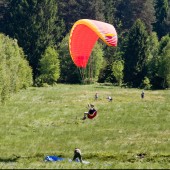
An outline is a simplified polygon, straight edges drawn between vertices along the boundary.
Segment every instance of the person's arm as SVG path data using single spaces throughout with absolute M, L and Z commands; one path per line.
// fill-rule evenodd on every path
M 90 104 L 89 103 L 87 107 L 88 111 L 88 113 L 91 108 Z

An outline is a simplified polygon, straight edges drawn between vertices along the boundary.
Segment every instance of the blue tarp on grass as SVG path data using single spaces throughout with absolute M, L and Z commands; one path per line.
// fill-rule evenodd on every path
M 64 158 L 56 156 L 46 156 L 45 159 L 45 161 L 53 162 L 60 161 L 66 160 Z M 91 162 L 86 161 L 82 161 L 83 164 L 88 164 Z M 77 157 L 75 161 L 76 162 L 79 162 L 80 164 L 80 161 Z M 71 160 L 73 159 L 68 159 L 69 162 L 75 162 L 73 161 Z

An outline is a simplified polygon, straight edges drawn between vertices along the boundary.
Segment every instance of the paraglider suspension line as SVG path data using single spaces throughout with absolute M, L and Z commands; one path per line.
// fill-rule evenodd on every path
M 85 81 L 85 69 L 81 68 L 79 68 L 80 75 L 81 75 L 82 82 L 84 85 Z

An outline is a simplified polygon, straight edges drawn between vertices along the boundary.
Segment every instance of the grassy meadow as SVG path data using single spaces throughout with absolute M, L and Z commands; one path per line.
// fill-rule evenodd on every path
M 170 90 L 149 91 L 145 91 L 145 98 L 141 99 L 140 95 L 142 91 L 141 89 L 134 89 L 122 88 L 97 84 L 91 85 L 67 85 L 59 84 L 52 87 L 44 87 L 40 88 L 32 87 L 13 95 L 10 100 L 6 105 L 0 105 L 0 168 L 3 169 L 115 169 L 170 169 Z M 93 103 L 98 111 L 98 116 L 92 119 L 81 120 L 84 112 L 88 110 L 87 107 L 88 103 Z M 73 157 L 73 152 L 75 147 L 80 148 L 82 152 L 83 160 L 91 162 L 89 164 L 84 164 L 67 161 Z M 44 159 L 48 155 L 53 155 L 60 156 L 67 159 L 60 162 L 45 162 Z M 94 96 L 97 91 L 99 95 L 99 99 L 95 102 Z M 113 97 L 113 101 L 110 102 L 106 99 L 109 95 Z M 144 154 L 143 158 L 139 157 L 138 154 Z

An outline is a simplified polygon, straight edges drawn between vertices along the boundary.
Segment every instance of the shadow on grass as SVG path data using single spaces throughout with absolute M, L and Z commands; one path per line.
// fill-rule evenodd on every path
M 0 158 L 0 163 L 13 163 L 17 162 L 22 159 L 24 159 L 21 161 L 26 160 L 36 161 L 34 160 L 39 161 L 45 160 L 43 159 L 48 155 L 50 154 L 46 154 L 38 153 L 37 154 L 29 156 L 24 156 L 14 155 L 10 155 L 12 156 L 7 158 L 1 157 Z M 58 154 L 57 156 L 62 157 L 64 156 L 62 154 Z M 55 153 L 51 153 L 50 155 L 56 155 Z
M 16 157 L 8 158 L 1 158 L 0 156 L 0 162 L 8 163 L 9 162 L 17 162 L 18 159 L 20 159 L 20 156 L 14 156 Z
M 144 160 L 142 161 L 149 162 L 161 162 L 159 163 L 168 162 L 166 163 L 170 162 L 170 155 L 152 155 L 145 153 L 141 153 L 134 155 L 116 155 L 105 153 L 96 153 L 94 154 L 89 154 L 85 156 L 87 158 L 85 159 L 90 159 L 94 158 L 100 160 L 106 161 L 110 160 L 114 160 L 122 162 L 130 162 L 132 163 L 140 161 L 142 159 Z

